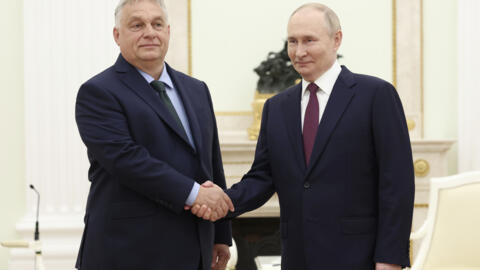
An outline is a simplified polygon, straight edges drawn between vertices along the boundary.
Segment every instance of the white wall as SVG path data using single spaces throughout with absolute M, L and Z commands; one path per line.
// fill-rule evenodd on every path
M 24 142 L 24 119 L 23 88 L 23 26 L 22 1 L 15 1 L 1 0 L 0 25 L 2 25 L 2 42 L 0 42 L 0 58 L 1 62 L 0 69 L 0 121 L 2 128 L 0 135 L 0 180 L 0 240 L 16 239 L 15 225 L 24 212 L 25 165 Z M 0 247 L 0 269 L 7 269 L 8 250 Z
M 480 98 L 480 85 L 478 81 L 478 64 L 480 61 L 480 53 L 478 49 L 480 46 L 480 18 L 478 15 L 480 12 L 480 1 L 476 0 L 458 0 L 458 35 L 459 39 L 458 52 L 459 64 L 458 73 L 458 100 L 459 111 L 458 120 L 458 151 L 459 155 L 458 166 L 458 171 L 462 172 L 474 170 L 480 170 L 480 132 L 480 122 L 477 117 L 480 115 L 480 108 L 478 105 Z
M 457 139 L 458 133 L 458 89 L 457 60 L 458 62 L 457 47 L 457 0 L 424 0 L 424 6 L 424 107 L 424 113 L 425 121 L 424 130 L 425 138 L 432 139 Z M 449 174 L 453 174 L 457 172 L 457 145 L 456 143 L 448 153 Z
M 210 88 L 216 111 L 249 111 L 258 78 L 253 69 L 266 59 L 268 52 L 281 50 L 286 39 L 286 28 L 289 16 L 299 5 L 311 1 L 295 0 L 284 1 L 272 0 L 266 0 L 258 1 L 254 0 L 236 1 L 214 0 L 192 0 L 192 41 L 193 51 L 192 56 L 194 76 L 206 81 Z M 328 5 L 338 14 L 343 28 L 344 38 L 339 53 L 344 55 L 341 63 L 347 65 L 354 72 L 371 74 L 392 81 L 392 1 L 380 0 L 357 1 L 345 0 L 326 0 L 321 2 Z

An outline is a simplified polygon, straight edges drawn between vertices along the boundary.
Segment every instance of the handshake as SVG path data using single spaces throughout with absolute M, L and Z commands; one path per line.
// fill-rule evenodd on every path
M 234 207 L 232 202 L 228 195 L 224 193 L 222 189 L 211 181 L 205 181 L 200 187 L 196 200 L 192 206 L 185 206 L 185 210 L 189 210 L 195 215 L 206 220 L 209 220 L 213 222 L 226 216 L 229 210 L 232 212 L 234 211 Z

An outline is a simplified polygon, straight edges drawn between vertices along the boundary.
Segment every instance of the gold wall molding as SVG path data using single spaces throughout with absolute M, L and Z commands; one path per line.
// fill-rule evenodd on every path
M 228 175 L 229 179 L 238 179 L 240 181 L 243 177 L 245 175 L 229 175 L 229 177 Z
M 423 0 L 420 0 L 420 93 L 420 114 L 422 125 L 422 127 L 420 133 L 421 138 L 425 137 L 424 136 L 424 131 L 423 127 L 425 122 L 424 119 L 425 119 L 424 114 L 424 29 L 423 8 Z
M 428 175 L 430 171 L 430 166 L 429 162 L 423 159 L 418 159 L 414 162 L 414 166 L 415 174 L 417 177 L 424 177 Z
M 411 239 L 409 242 L 409 256 L 411 264 L 413 264 L 413 242 Z
M 407 126 L 409 131 L 412 131 L 416 126 L 416 124 L 414 120 L 412 119 L 407 119 Z
M 270 94 L 262 94 L 257 91 L 255 91 L 254 100 L 252 103 L 253 113 L 253 122 L 251 126 L 247 129 L 250 141 L 251 140 L 257 140 L 258 138 L 259 133 L 261 125 L 262 114 L 264 105 L 267 99 L 272 98 L 275 94 L 276 93 Z
M 252 163 L 252 161 L 225 161 L 222 163 L 226 164 L 235 165 L 251 165 Z
M 251 111 L 216 111 L 215 114 L 217 116 L 252 116 L 253 114 L 253 112 Z

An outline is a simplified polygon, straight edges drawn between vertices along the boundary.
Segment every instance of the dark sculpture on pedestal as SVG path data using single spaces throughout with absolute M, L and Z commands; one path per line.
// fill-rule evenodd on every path
M 257 140 L 261 122 L 261 116 L 264 104 L 267 99 L 280 92 L 301 81 L 301 77 L 294 68 L 288 56 L 288 42 L 285 42 L 283 49 L 279 52 L 270 52 L 265 60 L 256 68 L 254 70 L 260 77 L 257 83 L 257 90 L 252 104 L 253 110 L 253 117 L 254 119 L 252 125 L 248 128 L 249 140 Z M 337 55 L 337 59 L 342 57 L 341 55 Z
M 287 47 L 287 42 L 285 42 L 284 47 L 280 52 L 270 52 L 268 55 L 266 60 L 262 61 L 260 65 L 256 68 L 254 70 L 260 77 L 257 83 L 257 91 L 261 94 L 267 94 L 276 93 L 286 89 L 291 86 L 295 84 L 298 79 L 301 79 L 300 75 L 294 69 L 288 56 Z

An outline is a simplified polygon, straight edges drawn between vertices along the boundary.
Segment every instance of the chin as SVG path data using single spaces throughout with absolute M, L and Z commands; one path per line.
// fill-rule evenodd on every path
M 306 80 L 311 78 L 312 77 L 313 77 L 312 73 L 308 72 L 302 72 L 302 70 L 297 70 L 297 71 L 301 76 L 302 78 L 306 79 Z
M 153 61 L 157 60 L 162 59 L 162 58 L 161 54 L 155 53 L 156 54 L 150 53 L 146 53 L 148 54 L 143 54 L 139 57 L 145 61 Z
M 304 67 L 298 67 L 297 69 L 296 67 L 296 71 L 303 77 L 303 76 L 307 76 L 311 74 L 312 74 L 312 72 L 310 68 Z

